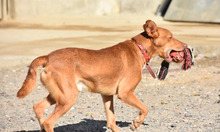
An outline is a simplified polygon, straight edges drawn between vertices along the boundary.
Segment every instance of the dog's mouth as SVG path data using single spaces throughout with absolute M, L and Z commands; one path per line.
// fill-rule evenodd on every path
M 173 62 L 172 61 L 171 53 L 176 52 L 180 52 L 185 50 L 176 51 L 178 50 L 176 50 L 171 49 L 167 51 L 167 56 L 166 60 L 169 62 Z

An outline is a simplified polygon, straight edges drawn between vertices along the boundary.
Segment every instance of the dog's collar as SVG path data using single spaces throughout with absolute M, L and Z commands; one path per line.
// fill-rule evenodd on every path
M 136 40 L 132 38 L 132 39 L 139 48 L 144 56 L 146 61 L 146 66 L 153 78 L 157 78 L 156 77 L 153 71 L 149 65 L 148 62 L 149 62 L 149 58 L 146 52 L 146 51 L 141 44 L 139 44 Z
M 149 58 L 146 52 L 146 51 L 141 44 L 140 44 L 134 39 L 132 39 L 139 48 L 144 56 L 146 61 L 146 64 L 148 64 L 149 60 Z

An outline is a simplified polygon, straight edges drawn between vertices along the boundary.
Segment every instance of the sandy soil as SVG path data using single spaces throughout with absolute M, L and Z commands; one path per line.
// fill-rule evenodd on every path
M 94 49 L 98 49 L 113 45 L 130 38 L 141 32 L 143 23 L 148 19 L 152 19 L 160 26 L 171 30 L 175 37 L 195 48 L 196 61 L 195 66 L 187 71 L 183 71 L 179 70 L 181 66 L 172 64 L 168 75 L 165 81 L 160 81 L 152 79 L 147 70 L 144 70 L 143 78 L 136 91 L 136 95 L 149 109 L 149 113 L 145 120 L 143 125 L 137 130 L 141 132 L 150 131 L 220 131 L 220 31 L 220 25 L 213 24 L 181 23 L 165 22 L 160 17 L 150 16 L 124 16 L 85 17 L 65 18 L 37 18 L 20 20 L 0 23 L 0 87 L 0 131 L 35 131 L 39 130 L 39 126 L 32 109 L 33 104 L 38 102 L 47 96 L 47 92 L 43 87 L 38 79 L 38 86 L 31 94 L 24 99 L 19 100 L 15 97 L 16 93 L 21 86 L 27 72 L 27 67 L 31 60 L 40 55 L 47 54 L 56 49 L 67 47 L 77 47 Z M 77 104 L 73 106 L 69 112 L 59 119 L 55 127 L 55 131 L 89 131 L 107 131 L 105 115 L 100 95 L 82 92 L 78 98 Z M 117 124 L 121 131 L 130 131 L 129 127 L 130 123 L 137 115 L 138 111 L 124 104 L 115 97 L 115 104 Z M 154 58 L 150 64 L 156 72 L 160 65 L 160 59 Z M 48 116 L 53 109 L 53 107 L 47 110 L 45 115 Z

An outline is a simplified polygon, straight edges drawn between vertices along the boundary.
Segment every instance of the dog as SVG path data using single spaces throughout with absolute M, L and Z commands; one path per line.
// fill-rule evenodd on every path
M 93 50 L 77 48 L 67 48 L 54 51 L 47 55 L 39 57 L 33 60 L 29 67 L 28 73 L 22 87 L 17 94 L 17 98 L 23 98 L 29 94 L 35 88 L 37 75 L 37 68 L 42 65 L 44 68 L 40 75 L 40 79 L 43 85 L 45 86 L 49 93 L 47 97 L 38 103 L 34 105 L 34 111 L 41 127 L 41 131 L 52 132 L 55 122 L 68 111 L 76 102 L 77 97 L 79 93 L 79 89 L 84 88 L 91 92 L 101 94 L 107 118 L 107 127 L 114 132 L 119 132 L 118 126 L 117 128 L 114 114 L 113 97 L 115 95 L 123 102 L 139 110 L 140 112 L 137 117 L 131 124 L 131 129 L 134 130 L 138 128 L 143 122 L 148 113 L 148 108 L 135 96 L 134 91 L 136 87 L 142 78 L 142 70 L 152 57 L 158 56 L 169 62 L 171 61 L 169 54 L 171 50 L 176 51 L 182 51 L 187 48 L 186 44 L 174 38 L 172 33 L 168 30 L 157 26 L 152 20 L 147 20 L 143 27 L 144 31 L 131 39 L 120 43 L 110 47 L 98 50 Z M 46 120 L 44 117 L 44 110 L 54 104 L 56 105 L 54 110 Z

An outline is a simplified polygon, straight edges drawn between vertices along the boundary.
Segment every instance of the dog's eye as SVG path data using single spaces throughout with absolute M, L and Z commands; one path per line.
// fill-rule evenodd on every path
M 170 36 L 169 39 L 172 39 L 174 37 Z

